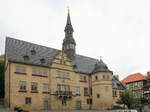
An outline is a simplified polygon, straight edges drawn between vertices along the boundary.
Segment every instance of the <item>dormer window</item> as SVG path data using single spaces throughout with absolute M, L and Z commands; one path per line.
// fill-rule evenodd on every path
M 46 62 L 43 56 L 40 60 L 41 64 L 44 64 Z
M 31 51 L 31 55 L 35 55 L 36 54 L 36 50 L 33 48 Z
M 28 55 L 24 55 L 24 57 L 23 55 L 24 61 L 28 61 L 30 59 Z

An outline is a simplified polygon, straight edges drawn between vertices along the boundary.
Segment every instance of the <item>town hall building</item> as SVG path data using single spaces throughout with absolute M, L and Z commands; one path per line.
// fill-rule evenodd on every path
M 100 60 L 77 54 L 76 53 L 76 43 L 73 34 L 74 30 L 72 26 L 69 12 L 68 11 L 67 20 L 64 32 L 65 32 L 65 37 L 62 46 L 62 50 L 55 49 L 47 47 L 24 41 L 8 37 L 6 37 L 5 54 L 5 105 L 11 108 L 19 107 L 31 110 L 48 109 L 54 110 L 71 109 L 112 109 L 113 105 L 112 83 L 113 73 L 101 59 Z

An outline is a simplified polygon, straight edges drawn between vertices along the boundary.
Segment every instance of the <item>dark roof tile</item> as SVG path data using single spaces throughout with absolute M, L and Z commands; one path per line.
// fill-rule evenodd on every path
M 6 40 L 6 53 L 9 61 L 20 63 L 35 65 L 49 67 L 52 62 L 54 58 L 60 51 L 60 50 L 55 49 L 39 45 L 24 41 L 7 37 Z M 74 68 L 75 72 L 90 74 L 92 73 L 95 66 L 95 64 L 99 62 L 97 59 L 95 59 L 88 57 L 80 55 L 76 55 L 74 61 L 73 59 L 73 63 L 77 66 Z M 28 61 L 25 61 L 23 57 L 23 56 L 28 55 L 30 57 Z M 41 63 L 40 59 L 43 57 L 45 59 L 45 63 Z M 33 47 L 36 52 L 36 54 L 32 55 L 31 51 L 33 50 Z

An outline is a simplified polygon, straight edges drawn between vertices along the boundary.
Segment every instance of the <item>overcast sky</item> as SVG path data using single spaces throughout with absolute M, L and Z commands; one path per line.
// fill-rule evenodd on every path
M 6 36 L 23 40 L 46 46 L 54 48 L 61 49 L 62 47 L 62 41 L 64 38 L 64 29 L 66 22 L 67 10 L 67 6 L 71 7 L 70 8 L 70 14 L 72 23 L 74 30 L 74 38 L 77 44 L 76 49 L 77 54 L 79 54 L 91 57 L 98 59 L 102 56 L 103 60 L 114 73 L 119 75 L 121 79 L 128 75 L 133 73 L 140 72 L 144 74 L 148 71 L 150 71 L 150 52 L 149 48 L 150 42 L 150 0 L 0 0 L 0 54 L 4 54 L 4 48 L 5 40 Z

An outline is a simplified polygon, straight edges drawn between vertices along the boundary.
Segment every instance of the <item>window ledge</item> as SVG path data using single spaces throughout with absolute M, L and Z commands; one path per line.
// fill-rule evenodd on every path
M 70 80 L 70 78 L 68 78 L 57 77 L 55 78 L 66 79 Z
M 48 77 L 49 76 L 40 75 L 36 74 L 32 74 L 32 76 L 44 77 Z
M 20 90 L 17 92 L 22 92 L 26 93 L 28 91 L 26 90 Z
M 80 80 L 80 82 L 85 82 L 86 84 L 87 81 Z
M 81 94 L 76 94 L 76 96 L 81 96 Z
M 45 94 L 49 94 L 51 92 L 44 91 L 41 93 Z
M 38 93 L 38 91 L 31 91 L 31 93 Z
M 26 75 L 26 73 L 20 72 L 13 72 L 16 74 Z

